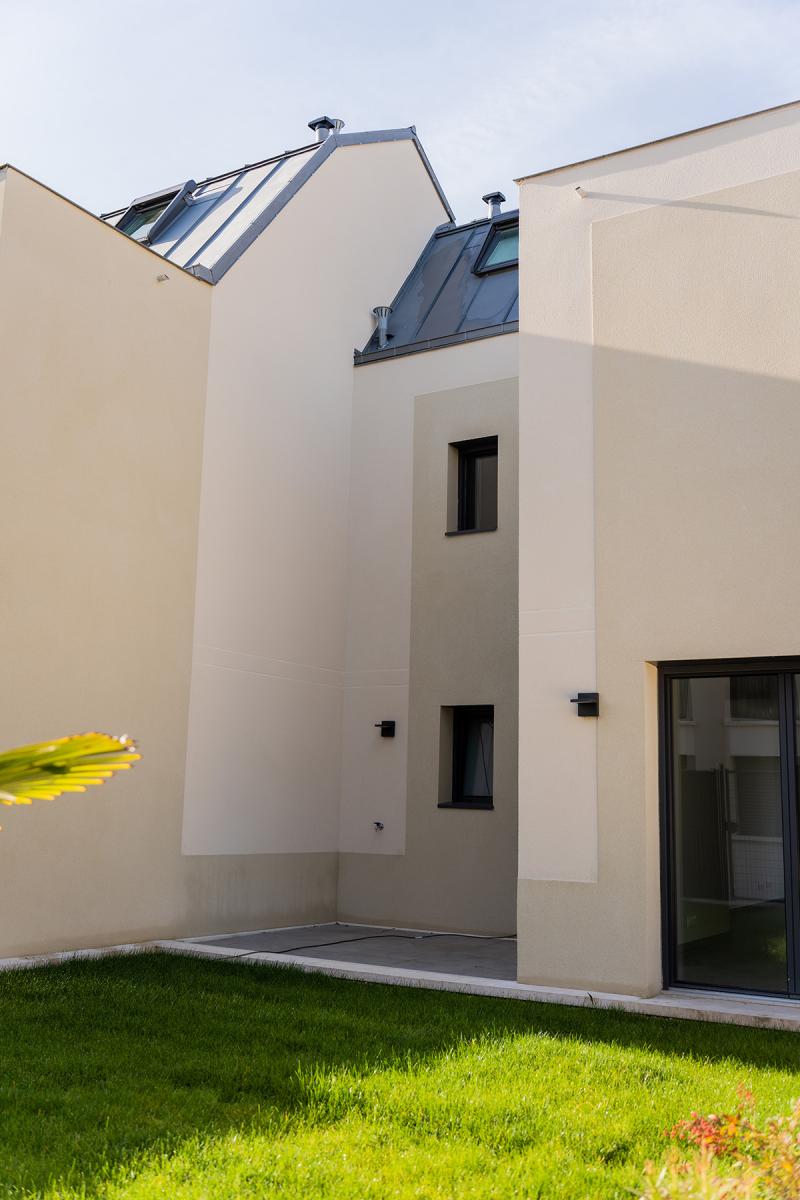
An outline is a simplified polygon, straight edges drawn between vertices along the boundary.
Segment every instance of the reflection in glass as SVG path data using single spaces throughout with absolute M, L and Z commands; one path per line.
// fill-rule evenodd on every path
M 732 677 L 707 677 L 672 681 L 673 851 L 676 910 L 676 976 L 681 983 L 787 993 L 786 926 L 777 675 Z

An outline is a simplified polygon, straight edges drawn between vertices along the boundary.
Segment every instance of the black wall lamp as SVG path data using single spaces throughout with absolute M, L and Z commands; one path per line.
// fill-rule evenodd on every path
M 375 723 L 375 727 L 381 729 L 381 738 L 394 738 L 396 723 L 394 720 L 382 720 L 382 721 Z
M 572 698 L 570 702 L 577 705 L 577 715 L 580 717 L 599 717 L 599 693 L 595 692 L 579 692 L 577 696 Z

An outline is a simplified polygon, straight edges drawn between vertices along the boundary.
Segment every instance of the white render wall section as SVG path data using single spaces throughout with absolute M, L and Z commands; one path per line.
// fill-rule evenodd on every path
M 186 854 L 239 854 L 334 851 L 338 848 L 351 420 L 353 377 L 352 348 L 365 345 L 372 328 L 371 307 L 392 299 L 434 227 L 447 217 L 412 141 L 338 148 L 214 289 L 201 507 L 197 600 L 183 841 Z
M 591 242 L 592 223 L 665 202 L 690 202 L 693 197 L 795 170 L 800 160 L 800 105 L 795 104 L 728 124 L 521 181 L 520 454 L 520 654 L 519 879 L 595 883 L 598 863 L 597 826 L 596 725 L 592 720 L 577 720 L 568 699 L 578 691 L 596 687 L 594 591 L 594 431 Z
M 340 851 L 357 853 L 402 854 L 405 849 L 409 664 L 410 658 L 414 410 L 417 396 L 517 377 L 517 335 L 490 338 L 358 367 L 355 372 L 353 416 L 348 567 L 348 597 L 343 741 Z M 397 720 L 395 740 L 381 739 L 373 723 L 384 718 Z M 382 820 L 385 829 L 376 834 L 373 821 Z

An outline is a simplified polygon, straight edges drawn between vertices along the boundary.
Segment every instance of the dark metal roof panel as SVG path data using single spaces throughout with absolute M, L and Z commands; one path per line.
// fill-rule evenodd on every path
M 444 226 L 435 231 L 394 301 L 389 322 L 389 341 L 384 350 L 380 350 L 376 331 L 362 352 L 356 352 L 356 362 L 396 356 L 472 338 L 485 330 L 487 336 L 510 331 L 509 326 L 518 321 L 518 266 L 476 275 L 475 266 L 488 237 L 496 223 L 507 224 L 518 215 L 513 212 L 461 226 Z

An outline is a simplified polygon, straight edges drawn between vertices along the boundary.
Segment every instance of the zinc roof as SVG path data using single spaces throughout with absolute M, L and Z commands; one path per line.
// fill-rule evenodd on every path
M 505 333 L 516 332 L 518 328 L 518 267 L 516 263 L 504 269 L 487 273 L 475 273 L 479 257 L 494 229 L 518 226 L 517 210 L 461 226 L 445 225 L 435 231 L 394 301 L 388 325 L 389 339 L 385 348 L 379 348 L 377 329 L 363 351 L 354 353 L 356 365 Z
M 134 200 L 130 206 L 103 215 L 103 219 L 114 226 L 125 225 L 132 210 L 167 201 L 168 205 L 142 242 L 174 264 L 216 283 L 338 146 L 402 140 L 411 140 L 415 145 L 448 214 L 453 218 L 448 203 L 419 142 L 414 127 L 368 133 L 332 134 L 325 139 L 196 183 L 192 180 Z

